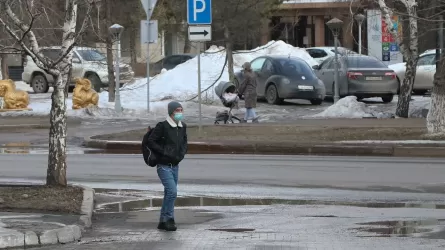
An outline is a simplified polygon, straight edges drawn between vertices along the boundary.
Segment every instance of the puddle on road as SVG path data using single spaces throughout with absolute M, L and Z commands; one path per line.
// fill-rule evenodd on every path
M 325 201 L 315 200 L 296 200 L 274 199 L 251 199 L 229 198 L 205 197 L 194 197 L 188 196 L 186 197 L 179 197 L 176 199 L 175 206 L 180 207 L 218 206 L 249 206 L 272 205 L 276 205 L 280 204 L 285 205 L 327 205 L 348 206 L 352 206 L 376 208 L 418 208 L 441 209 L 445 209 L 445 204 L 432 204 L 398 203 L 373 203 Z M 98 204 L 97 209 L 96 207 L 97 212 L 121 212 L 146 210 L 155 207 L 161 207 L 162 203 L 162 198 L 152 198 L 146 199 L 110 203 L 108 204 Z M 96 192 L 97 195 L 103 194 L 105 190 L 100 190 L 103 192 Z
M 229 232 L 251 232 L 255 231 L 255 229 L 247 228 L 228 228 L 226 229 L 207 229 L 210 231 Z
M 364 227 L 354 228 L 361 232 L 373 233 L 373 235 L 359 236 L 357 237 L 406 237 L 411 236 L 415 234 L 421 234 L 428 233 L 433 231 L 433 227 L 441 226 L 445 220 L 441 219 L 428 219 L 424 220 L 392 221 L 381 221 L 361 223 L 356 224 Z

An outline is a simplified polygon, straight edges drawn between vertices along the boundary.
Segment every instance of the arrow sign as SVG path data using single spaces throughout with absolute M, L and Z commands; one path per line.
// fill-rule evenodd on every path
M 201 32 L 190 32 L 190 35 L 203 35 L 204 37 L 208 34 L 210 33 L 205 30 Z
M 211 39 L 211 26 L 209 25 L 203 25 L 201 26 L 189 26 L 188 33 L 190 42 L 191 41 L 210 41 Z

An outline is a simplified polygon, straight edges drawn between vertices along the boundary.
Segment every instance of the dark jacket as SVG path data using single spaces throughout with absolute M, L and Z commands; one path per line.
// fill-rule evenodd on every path
M 181 122 L 176 124 L 169 116 L 166 121 L 158 123 L 151 134 L 147 140 L 147 146 L 155 153 L 156 157 L 157 163 L 163 165 L 171 165 L 175 166 L 179 164 L 184 158 L 184 157 L 187 152 L 187 141 L 186 124 Z
M 239 91 L 239 95 L 244 95 L 245 107 L 246 108 L 256 108 L 257 104 L 257 81 L 256 77 L 254 73 L 250 71 L 245 71 L 244 76 L 244 80 L 241 85 Z

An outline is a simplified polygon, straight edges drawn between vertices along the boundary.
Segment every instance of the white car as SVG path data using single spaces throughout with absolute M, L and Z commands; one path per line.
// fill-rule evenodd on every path
M 418 61 L 417 65 L 416 74 L 413 87 L 413 92 L 420 95 L 424 94 L 428 91 L 433 87 L 434 76 L 436 72 L 436 54 L 435 50 L 428 50 L 421 54 Z M 396 72 L 399 81 L 399 85 L 402 83 L 405 77 L 406 63 L 398 63 L 387 66 L 392 69 Z
M 335 47 L 311 47 L 306 49 L 306 50 L 312 58 L 313 58 L 320 64 L 325 60 L 330 57 L 335 55 Z M 342 47 L 338 47 L 337 50 L 338 48 L 339 55 L 353 54 L 357 54 L 357 53 L 346 48 Z
M 105 88 L 108 87 L 108 70 L 106 56 L 100 53 L 97 49 L 85 47 L 74 47 L 72 65 L 70 88 L 75 87 L 75 78 L 88 78 L 91 82 L 94 89 L 99 92 L 101 88 Z M 39 68 L 28 55 L 25 62 L 24 71 L 22 74 L 22 80 L 31 86 L 35 93 L 47 93 L 49 88 L 54 82 L 53 77 Z M 134 76 L 134 73 L 130 65 L 121 63 L 120 68 L 120 86 L 132 80 Z M 42 53 L 47 57 L 53 60 L 57 60 L 60 55 L 60 47 L 41 48 Z

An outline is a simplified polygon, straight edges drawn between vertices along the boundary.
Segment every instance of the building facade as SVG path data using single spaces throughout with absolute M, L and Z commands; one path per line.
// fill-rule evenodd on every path
M 272 17 L 270 21 L 263 23 L 263 28 L 262 43 L 272 40 L 282 40 L 294 46 L 299 47 L 333 46 L 334 40 L 332 33 L 326 25 L 329 20 L 335 17 L 343 21 L 343 27 L 339 39 L 341 46 L 352 49 L 357 50 L 358 27 L 351 13 L 357 13 L 361 8 L 360 1 L 350 0 L 291 0 L 284 2 L 277 13 Z M 362 33 L 362 42 L 366 40 L 366 31 Z

